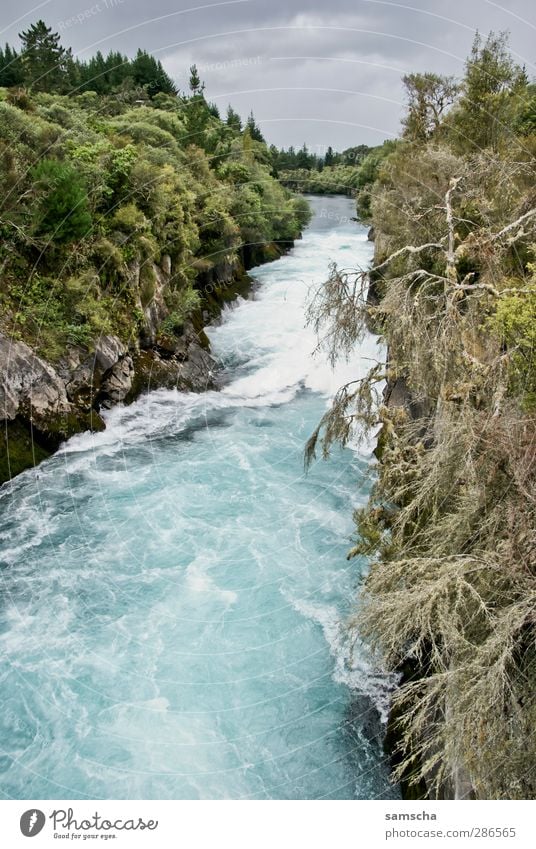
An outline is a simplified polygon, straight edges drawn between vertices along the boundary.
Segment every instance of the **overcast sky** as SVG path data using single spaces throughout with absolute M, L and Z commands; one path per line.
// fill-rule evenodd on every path
M 81 57 L 115 48 L 132 55 L 139 45 L 158 56 L 181 90 L 187 89 L 188 67 L 196 62 L 206 83 L 206 95 L 224 111 L 229 103 L 244 116 L 253 111 L 268 141 L 282 146 L 307 144 L 319 153 L 329 144 L 340 150 L 359 143 L 376 144 L 398 133 L 403 97 L 400 79 L 405 72 L 426 70 L 460 74 L 477 28 L 482 32 L 510 30 L 512 51 L 532 76 L 536 76 L 536 9 L 534 0 L 408 0 L 408 4 L 396 0 L 232 0 L 211 3 L 206 0 L 18 0 L 1 0 L 0 39 L 18 45 L 18 33 L 40 17 L 61 34 L 63 43 Z

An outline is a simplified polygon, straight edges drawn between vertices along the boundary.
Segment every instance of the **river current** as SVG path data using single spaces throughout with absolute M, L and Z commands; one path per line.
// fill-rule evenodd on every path
M 353 450 L 335 450 L 330 461 L 317 461 L 306 475 L 303 466 L 303 447 L 340 383 L 364 373 L 379 350 L 371 336 L 334 373 L 323 356 L 311 356 L 317 340 L 303 318 L 309 294 L 326 277 L 330 260 L 347 267 L 368 264 L 372 250 L 364 228 L 352 221 L 353 201 L 339 197 L 309 199 L 316 215 L 290 254 L 250 272 L 255 281 L 251 297 L 226 309 L 219 324 L 208 329 L 213 352 L 225 373 L 223 389 L 198 395 L 160 390 L 106 413 L 107 431 L 72 438 L 55 456 L 0 489 L 2 565 L 0 576 L 0 791 L 3 798 L 56 799 L 386 798 L 392 795 L 380 742 L 388 687 L 360 642 L 345 627 L 365 564 L 345 559 L 352 540 L 352 509 L 365 501 L 371 482 L 370 457 Z

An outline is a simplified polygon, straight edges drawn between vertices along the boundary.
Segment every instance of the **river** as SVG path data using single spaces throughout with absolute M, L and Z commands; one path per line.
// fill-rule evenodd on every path
M 255 282 L 250 299 L 237 301 L 207 333 L 225 376 L 224 388 L 199 395 L 160 390 L 108 412 L 105 432 L 74 437 L 52 458 L 0 489 L 2 564 L 0 624 L 0 791 L 4 798 L 62 799 L 383 798 L 392 796 L 380 740 L 386 705 L 386 683 L 359 642 L 352 641 L 345 626 L 365 564 L 345 559 L 352 532 L 352 509 L 366 499 L 370 483 L 370 458 L 351 450 L 335 450 L 329 462 L 317 461 L 306 476 L 303 467 L 303 446 L 340 383 L 364 373 L 378 352 L 375 339 L 367 338 L 353 359 L 332 371 L 324 357 L 313 357 L 314 333 L 304 325 L 304 310 L 311 288 L 323 282 L 331 259 L 345 266 L 368 264 L 372 250 L 364 228 L 352 221 L 353 201 L 338 197 L 309 199 L 316 215 L 291 253 L 251 272 Z

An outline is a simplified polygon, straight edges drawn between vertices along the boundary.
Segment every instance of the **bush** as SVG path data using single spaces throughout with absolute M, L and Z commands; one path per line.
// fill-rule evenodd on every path
M 37 200 L 33 229 L 36 236 L 43 237 L 60 244 L 66 244 L 88 236 L 92 227 L 92 220 L 88 207 L 88 199 L 86 191 L 79 178 L 77 173 L 70 165 L 51 159 L 45 159 L 33 169 L 32 174 L 35 184 Z

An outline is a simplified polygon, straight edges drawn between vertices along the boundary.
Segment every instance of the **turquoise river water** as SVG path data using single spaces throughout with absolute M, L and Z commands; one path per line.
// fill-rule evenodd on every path
M 344 557 L 351 543 L 352 508 L 365 500 L 370 483 L 370 459 L 352 450 L 335 451 L 330 462 L 318 461 L 306 476 L 303 469 L 303 447 L 339 384 L 364 372 L 379 350 L 371 337 L 334 374 L 323 357 L 313 357 L 314 334 L 304 326 L 305 304 L 312 287 L 323 282 L 331 260 L 345 266 L 368 263 L 372 251 L 364 228 L 352 221 L 353 201 L 337 198 L 310 198 L 316 216 L 289 255 L 252 271 L 255 283 L 251 298 L 237 301 L 209 331 L 214 354 L 225 370 L 224 388 L 199 395 L 160 390 L 108 412 L 106 432 L 73 438 L 53 457 L 0 490 L 2 564 L 0 590 L 0 792 L 5 799 L 385 798 L 392 796 L 380 740 L 389 685 L 345 626 L 364 565 Z

